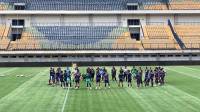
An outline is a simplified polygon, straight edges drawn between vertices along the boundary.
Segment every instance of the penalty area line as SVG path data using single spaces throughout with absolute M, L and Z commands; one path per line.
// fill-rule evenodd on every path
M 65 107 L 68 97 L 69 92 L 69 88 L 68 86 L 67 92 L 66 92 L 64 101 L 61 112 L 64 112 Z

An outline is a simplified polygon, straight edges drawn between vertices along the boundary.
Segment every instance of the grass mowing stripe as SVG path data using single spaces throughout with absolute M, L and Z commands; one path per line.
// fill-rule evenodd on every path
M 140 106 L 146 111 L 151 112 L 159 112 L 157 110 L 150 105 L 149 104 L 146 100 L 147 99 L 144 99 L 142 95 L 141 95 L 139 90 L 133 91 L 133 89 L 128 88 L 124 89 L 128 92 L 127 93 L 131 95 L 132 97 L 133 98 L 137 101 Z
M 200 70 L 195 68 L 188 67 L 184 66 L 181 66 L 187 69 L 189 69 L 193 71 L 197 71 L 200 72 Z
M 29 88 L 32 86 L 29 86 L 33 83 L 37 83 L 36 79 L 37 80 L 40 78 L 36 77 L 41 74 L 46 73 L 44 72 L 48 70 L 45 69 L 44 71 L 40 72 L 33 77 L 29 79 L 29 80 L 25 82 L 21 85 L 19 86 L 14 90 L 5 96 L 0 99 L 0 111 L 1 109 L 5 109 L 9 112 L 12 111 L 10 112 L 15 111 L 22 111 L 19 109 L 23 109 L 24 105 L 28 103 L 25 102 L 29 102 L 30 98 L 31 98 L 33 97 L 28 97 L 23 95 L 26 94 L 26 96 L 29 91 L 25 91 L 28 89 L 28 90 L 32 88 Z M 24 99 L 29 99 L 26 101 L 24 101 Z M 16 103 L 13 103 L 14 102 Z
M 68 97 L 69 91 L 70 90 L 69 87 L 68 87 L 65 97 L 64 101 L 61 112 L 65 112 L 64 111 Z
M 174 100 L 178 101 L 178 104 L 182 104 L 184 105 L 179 107 L 183 109 L 184 108 L 185 108 L 184 110 L 188 109 L 188 111 L 194 110 L 192 111 L 197 112 L 198 112 L 198 111 L 200 108 L 200 99 L 192 95 L 177 88 L 173 86 L 169 85 L 164 88 L 169 90 L 166 90 L 171 94 L 169 94 L 171 98 L 176 99 Z M 189 104 L 190 103 L 192 104 Z
M 8 74 L 5 75 L 5 73 L 11 72 L 17 70 L 19 68 L 11 68 L 13 69 L 6 70 L 2 72 L 0 72 L 0 75 L 4 75 L 6 76 L 10 74 Z
M 168 70 L 173 71 L 181 74 L 187 76 L 192 77 L 198 79 L 200 79 L 200 77 L 196 75 L 190 74 L 188 74 L 184 72 L 178 71 L 168 67 L 165 68 Z
M 166 87 L 161 87 L 157 88 L 155 87 L 152 89 L 139 89 L 134 91 L 134 89 L 126 88 L 126 91 L 133 96 L 131 97 L 137 100 L 138 103 L 139 101 L 141 105 L 145 110 L 146 111 L 150 112 L 149 111 L 153 112 L 160 111 L 167 112 L 171 111 L 182 112 L 182 110 L 185 110 L 185 112 L 189 112 L 187 111 L 194 112 L 198 112 L 200 103 L 197 99 L 192 96 L 191 96 L 184 92 L 172 87 L 173 86 L 164 86 Z M 188 102 L 192 102 L 192 104 L 188 104 Z
M 172 71 L 168 71 L 168 74 L 166 78 L 166 84 L 172 85 L 173 86 L 179 89 L 192 95 L 200 99 L 200 95 L 199 86 L 200 80 L 196 78 L 191 77 L 183 75 L 180 73 L 179 73 Z
M 8 94 L 14 90 L 19 86 L 26 82 L 26 81 L 30 79 L 37 73 L 39 72 L 37 71 L 32 71 L 36 69 L 26 71 L 28 70 L 24 69 L 26 70 L 23 69 L 16 69 L 18 70 L 11 71 L 8 73 L 6 74 L 10 74 L 4 77 L 0 77 L 0 86 L 1 84 L 0 92 L 1 90 L 0 95 L 0 99 Z M 16 75 L 20 75 L 22 74 L 25 76 L 23 77 L 16 77 Z M 11 69 L 10 67 L 9 69 Z M 39 70 L 38 68 L 37 70 Z

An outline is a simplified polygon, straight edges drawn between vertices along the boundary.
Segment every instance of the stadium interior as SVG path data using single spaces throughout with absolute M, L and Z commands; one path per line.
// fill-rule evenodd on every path
M 156 62 L 167 63 L 183 61 L 191 63 L 200 61 L 200 12 L 200 0 L 114 0 L 55 0 L 0 0 L 0 45 L 1 55 L 0 61 L 2 65 L 9 64 L 12 62 L 21 63 L 38 62 L 50 63 L 65 62 L 77 62 L 84 63 L 93 62 L 122 62 L 120 63 L 127 62 Z

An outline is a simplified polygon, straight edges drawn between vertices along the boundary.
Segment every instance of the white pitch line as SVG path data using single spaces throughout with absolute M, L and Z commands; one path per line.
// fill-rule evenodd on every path
M 65 107 L 68 97 L 69 91 L 69 87 L 68 87 L 65 97 L 64 103 L 63 104 L 61 112 L 64 112 Z

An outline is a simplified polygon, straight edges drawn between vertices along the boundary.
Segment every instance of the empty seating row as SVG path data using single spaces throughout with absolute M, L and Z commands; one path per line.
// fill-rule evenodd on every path
M 147 0 L 144 2 L 142 2 L 143 6 L 144 9 L 147 10 L 167 10 L 168 9 L 167 6 L 167 2 L 165 2 L 162 0 Z
M 169 26 L 165 25 L 145 25 L 147 26 L 143 26 L 144 36 L 145 38 L 154 39 L 168 39 L 173 38 L 173 35 L 171 31 L 170 30 Z
M 169 6 L 171 6 L 168 8 L 175 10 L 184 10 L 191 9 L 195 10 L 196 9 L 200 9 L 200 1 L 198 0 L 172 0 L 169 2 Z
M 139 48 L 135 45 L 137 40 L 133 41 L 130 36 L 130 33 L 126 27 L 114 26 L 56 26 L 33 26 L 35 27 L 26 28 L 22 34 L 22 38 L 16 41 L 17 42 L 12 42 L 12 48 L 13 50 L 22 49 L 70 49 L 131 49 L 135 48 L 133 49 Z
M 0 50 L 6 50 L 8 46 L 10 41 L 7 36 L 8 36 L 9 29 L 10 28 L 5 26 L 7 25 L 0 25 Z
M 171 31 L 169 27 L 170 26 L 164 25 L 145 25 L 147 26 L 143 26 L 144 35 L 144 39 L 142 40 L 142 44 L 145 50 L 146 49 L 179 49 L 179 46 L 175 40 Z
M 186 48 L 194 48 L 199 49 L 200 47 L 200 25 L 176 25 L 174 26 L 175 30 L 175 31 L 180 38 L 184 44 Z

